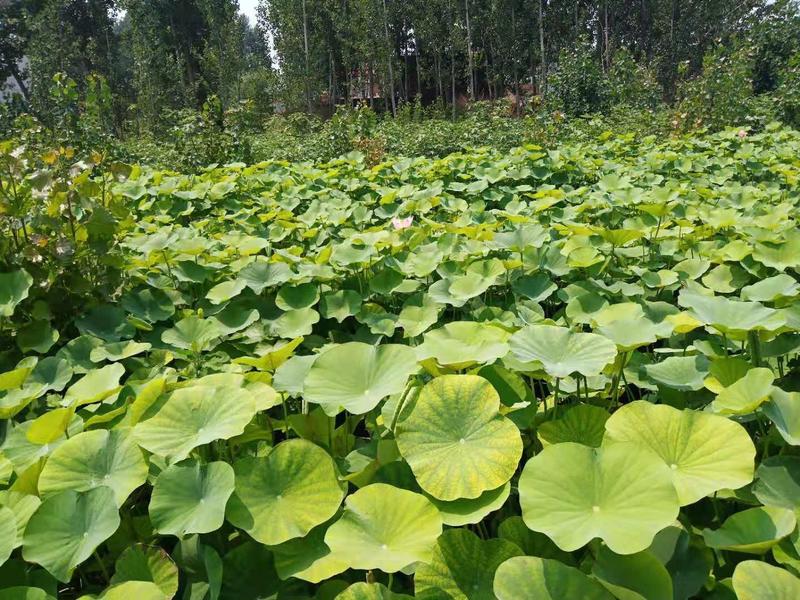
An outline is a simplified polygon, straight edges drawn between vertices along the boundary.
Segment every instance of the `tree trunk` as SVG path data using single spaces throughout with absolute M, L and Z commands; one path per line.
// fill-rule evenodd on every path
M 388 53 L 388 67 L 389 83 L 391 98 L 391 107 L 392 115 L 396 116 L 396 111 L 394 79 L 394 75 L 392 62 L 394 51 L 393 45 L 390 42 L 388 26 L 388 14 L 386 0 L 383 0 L 384 31 L 386 44 Z
M 421 81 L 421 77 L 420 68 L 421 70 L 419 47 L 419 39 L 417 34 L 415 30 L 415 37 L 414 41 L 415 49 L 415 62 L 416 84 L 416 95 L 419 99 L 420 103 L 422 96 Z
M 306 0 L 301 0 L 302 7 L 303 29 L 304 48 L 305 66 L 305 90 L 307 110 L 310 114 L 312 111 L 310 81 L 309 56 L 308 30 L 306 8 Z
M 543 19 L 544 9 L 544 0 L 539 0 L 538 13 L 539 40 L 540 48 L 541 76 L 540 85 L 541 89 L 541 93 L 544 97 L 546 90 L 546 84 L 547 66 L 545 54 L 544 27 Z
M 469 75 L 469 87 L 468 91 L 470 100 L 475 101 L 475 90 L 474 88 L 475 82 L 472 49 L 472 43 L 470 21 L 469 4 L 469 0 L 465 0 L 465 12 L 466 22 L 467 44 L 468 67 Z

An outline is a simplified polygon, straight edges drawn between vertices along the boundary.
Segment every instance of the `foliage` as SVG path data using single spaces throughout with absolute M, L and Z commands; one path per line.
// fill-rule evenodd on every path
M 80 158 L 67 146 L 40 153 L 35 144 L 4 143 L 0 157 L 0 535 L 1 597 L 362 598 L 516 598 L 532 589 L 542 598 L 719 598 L 794 598 L 800 583 L 797 560 L 798 456 L 800 241 L 797 224 L 800 132 L 771 123 L 762 132 L 664 137 L 615 134 L 588 120 L 570 142 L 544 149 L 538 145 L 369 162 L 359 152 L 324 163 L 273 161 L 208 166 L 189 174 L 121 164 L 96 153 Z M 325 124 L 297 115 L 282 122 L 291 135 L 322 135 L 335 124 L 344 143 L 396 127 L 420 126 L 406 118 L 384 122 L 364 108 Z M 199 138 L 212 143 L 226 114 L 210 101 Z M 61 84 L 65 107 L 74 100 L 67 81 Z

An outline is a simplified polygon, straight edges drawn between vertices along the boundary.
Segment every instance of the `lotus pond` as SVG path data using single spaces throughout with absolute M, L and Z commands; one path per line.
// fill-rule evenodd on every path
M 27 206 L 8 234 L 0 294 L 0 598 L 210 599 L 545 599 L 800 599 L 800 303 L 800 187 L 800 132 L 771 126 L 757 135 L 722 134 L 660 140 L 605 135 L 592 144 L 465 153 L 438 159 L 407 159 L 370 166 L 356 154 L 326 164 L 276 163 L 212 166 L 199 175 L 80 163 L 56 173 L 59 156 L 37 166 L 20 151 L 5 153 L 5 213 Z

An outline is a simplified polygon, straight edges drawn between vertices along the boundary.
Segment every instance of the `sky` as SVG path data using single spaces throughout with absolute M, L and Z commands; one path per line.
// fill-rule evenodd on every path
M 243 14 L 247 15 L 252 26 L 256 23 L 256 12 L 258 0 L 239 0 L 240 10 Z

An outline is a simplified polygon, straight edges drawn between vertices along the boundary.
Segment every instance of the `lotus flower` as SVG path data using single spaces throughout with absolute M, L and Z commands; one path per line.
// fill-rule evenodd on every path
M 403 219 L 397 217 L 393 218 L 391 222 L 395 230 L 400 230 L 405 229 L 411 226 L 413 221 L 413 216 L 409 216 Z
M 739 130 L 737 134 L 740 139 L 744 139 L 749 134 L 744 130 Z

